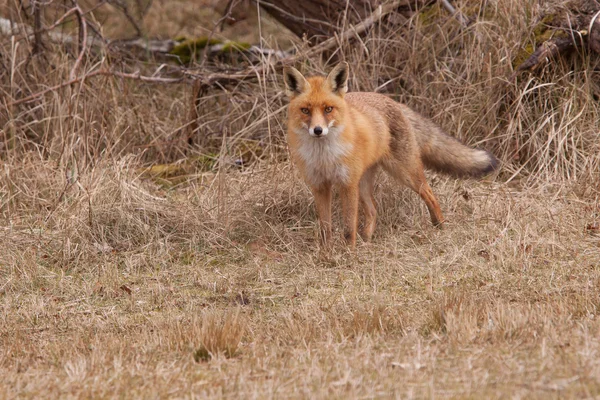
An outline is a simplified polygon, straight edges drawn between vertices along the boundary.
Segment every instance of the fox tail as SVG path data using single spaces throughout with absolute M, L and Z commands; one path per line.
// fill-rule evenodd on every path
M 434 123 L 411 110 L 410 111 L 404 110 L 415 132 L 421 155 L 421 158 L 425 166 L 430 169 L 457 177 L 480 177 L 490 173 L 497 169 L 499 165 L 497 158 L 487 151 L 468 147 L 455 138 L 450 136 Z

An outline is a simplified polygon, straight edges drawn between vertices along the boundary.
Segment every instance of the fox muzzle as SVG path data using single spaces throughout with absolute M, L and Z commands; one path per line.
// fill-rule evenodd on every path
M 326 127 L 316 126 L 309 129 L 309 133 L 311 136 L 318 137 L 326 136 L 328 133 L 328 128 Z

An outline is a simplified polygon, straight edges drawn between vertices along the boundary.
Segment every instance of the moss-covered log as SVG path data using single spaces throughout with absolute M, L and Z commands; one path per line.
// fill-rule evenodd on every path
M 593 0 L 571 0 L 550 11 L 540 20 L 533 30 L 535 43 L 526 47 L 514 58 L 515 74 L 524 70 L 534 70 L 544 65 L 557 56 L 566 55 L 577 48 L 585 47 L 594 52 L 600 53 L 600 4 Z

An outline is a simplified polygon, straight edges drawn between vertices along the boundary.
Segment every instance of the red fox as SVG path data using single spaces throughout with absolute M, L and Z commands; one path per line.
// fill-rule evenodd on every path
M 434 226 L 441 226 L 443 218 L 439 204 L 425 178 L 424 167 L 459 177 L 478 177 L 491 172 L 498 167 L 498 160 L 487 151 L 469 148 L 454 138 L 447 135 L 434 123 L 407 107 L 381 94 L 363 92 L 347 93 L 349 72 L 349 65 L 342 61 L 325 77 L 318 76 L 306 78 L 296 69 L 290 66 L 283 69 L 286 93 L 290 99 L 288 111 L 288 143 L 293 160 L 313 193 L 320 222 L 321 242 L 326 248 L 330 245 L 332 233 L 331 208 L 333 184 L 339 186 L 346 240 L 351 248 L 355 248 L 358 219 L 359 200 L 363 208 L 366 220 L 361 235 L 365 241 L 370 241 L 377 221 L 373 195 L 375 175 L 380 167 L 403 184 L 418 193 L 426 204 Z

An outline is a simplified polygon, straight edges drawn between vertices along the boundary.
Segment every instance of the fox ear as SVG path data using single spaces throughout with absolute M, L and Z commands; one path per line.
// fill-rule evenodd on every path
M 310 86 L 308 82 L 300 72 L 296 69 L 292 67 L 285 67 L 283 71 L 285 86 L 286 95 L 291 98 L 292 98 L 309 90 Z
M 326 79 L 332 91 L 342 96 L 346 93 L 348 89 L 348 85 L 349 67 L 348 63 L 344 61 L 338 64 L 329 74 Z

